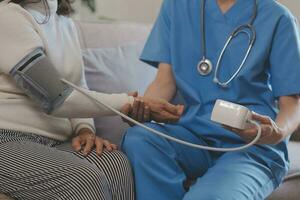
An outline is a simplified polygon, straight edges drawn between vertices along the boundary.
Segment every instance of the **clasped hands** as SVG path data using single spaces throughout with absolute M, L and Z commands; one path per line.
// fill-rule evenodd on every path
M 138 95 L 135 91 L 135 93 L 130 93 L 129 95 L 134 97 L 135 99 L 133 105 L 129 104 L 124 105 L 122 109 L 121 110 L 122 113 L 134 119 L 139 122 L 148 122 L 153 120 L 154 121 L 161 123 L 174 123 L 178 121 L 182 115 L 184 111 L 184 106 L 182 105 L 174 105 L 165 100 L 156 98 L 146 97 L 138 97 Z M 132 126 L 133 124 L 124 119 L 123 120 Z

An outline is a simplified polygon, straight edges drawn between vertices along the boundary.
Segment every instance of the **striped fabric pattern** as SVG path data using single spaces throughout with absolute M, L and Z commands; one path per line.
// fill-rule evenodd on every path
M 73 152 L 70 143 L 63 143 L 47 138 L 28 133 L 24 133 L 7 130 L 0 130 L 0 193 L 4 193 L 16 199 L 25 200 L 134 200 L 134 186 L 129 162 L 125 156 L 119 151 L 109 152 L 105 150 L 99 158 L 94 151 L 87 157 L 82 156 L 82 154 Z

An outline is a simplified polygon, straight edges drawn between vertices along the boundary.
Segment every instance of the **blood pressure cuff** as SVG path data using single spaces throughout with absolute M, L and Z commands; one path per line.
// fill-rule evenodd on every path
M 27 95 L 40 106 L 43 111 L 49 114 L 63 103 L 73 90 L 73 89 L 61 82 L 59 73 L 49 59 L 45 54 L 42 49 L 37 49 L 31 53 L 27 56 L 20 62 L 10 71 L 10 75 L 13 77 L 17 84 L 24 92 Z

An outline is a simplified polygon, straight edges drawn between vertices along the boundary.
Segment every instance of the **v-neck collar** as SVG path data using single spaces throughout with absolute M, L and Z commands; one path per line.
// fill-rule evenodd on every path
M 209 16 L 210 16 L 217 21 L 228 24 L 233 25 L 234 25 L 246 23 L 249 21 L 244 21 L 244 16 L 245 16 L 250 19 L 252 15 L 253 11 L 253 7 L 256 1 L 252 0 L 236 0 L 236 2 L 225 12 L 227 13 L 222 13 L 222 12 L 217 2 L 217 0 L 208 0 L 206 1 L 205 14 Z M 243 21 L 239 23 L 240 19 L 243 18 Z

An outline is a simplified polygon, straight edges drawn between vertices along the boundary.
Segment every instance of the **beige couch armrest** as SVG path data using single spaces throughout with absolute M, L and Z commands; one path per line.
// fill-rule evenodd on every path
M 299 129 L 292 135 L 291 139 L 292 141 L 296 141 L 300 142 L 300 129 Z

